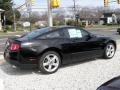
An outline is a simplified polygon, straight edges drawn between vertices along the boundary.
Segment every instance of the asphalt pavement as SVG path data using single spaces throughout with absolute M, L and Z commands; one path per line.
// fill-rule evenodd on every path
M 100 35 L 107 37 L 111 37 L 115 39 L 116 40 L 120 40 L 120 36 L 117 32 L 117 31 L 113 29 L 114 30 L 103 30 L 105 31 L 101 30 L 89 30 L 90 32 L 99 36 L 102 36 Z

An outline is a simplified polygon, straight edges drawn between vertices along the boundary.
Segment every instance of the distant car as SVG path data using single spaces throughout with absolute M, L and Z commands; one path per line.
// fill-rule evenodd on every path
M 116 49 L 116 41 L 108 37 L 99 37 L 94 35 L 83 29 L 78 27 L 68 26 L 66 26 L 62 27 L 49 27 L 36 30 L 35 30 L 20 37 L 7 39 L 6 46 L 4 53 L 5 60 L 12 64 L 19 67 L 38 67 L 42 73 L 46 73 L 48 74 L 56 72 L 61 65 L 73 62 L 80 61 L 91 58 L 102 57 L 107 58 L 105 59 L 110 59 L 114 56 Z
M 120 76 L 115 78 L 114 78 L 100 86 L 97 90 L 120 90 Z
M 120 35 L 120 28 L 118 28 L 117 31 Z

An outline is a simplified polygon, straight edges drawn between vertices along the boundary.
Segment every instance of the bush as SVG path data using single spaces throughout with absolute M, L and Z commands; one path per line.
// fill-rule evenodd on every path
M 72 20 L 68 20 L 67 23 L 67 25 L 73 26 L 84 27 L 85 27 L 85 23 L 83 22 L 79 22 Z
M 11 25 L 6 25 L 5 28 L 5 32 L 9 31 L 13 31 L 13 29 Z
M 75 21 L 71 20 L 68 20 L 66 24 L 71 26 L 75 26 Z
M 64 22 L 62 21 L 54 20 L 53 23 L 54 26 L 57 26 L 64 25 Z
M 110 24 L 106 24 L 108 25 L 106 26 L 117 25 L 119 24 L 111 23 Z

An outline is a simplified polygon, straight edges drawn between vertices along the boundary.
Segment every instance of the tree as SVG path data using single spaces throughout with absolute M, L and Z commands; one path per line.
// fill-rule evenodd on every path
M 31 20 L 32 25 L 33 24 L 38 21 L 40 20 L 41 15 L 36 11 L 35 11 L 31 13 L 31 18 L 30 16 Z M 24 21 L 29 21 L 29 16 L 27 12 L 25 12 L 20 19 L 20 21 L 26 22 Z
M 14 19 L 13 14 L 13 9 L 12 11 L 10 10 L 5 12 L 6 20 L 7 22 L 5 23 L 10 25 L 14 23 L 14 21 L 13 17 Z M 21 15 L 19 11 L 15 9 L 14 12 L 16 16 L 16 21 L 19 19 Z
M 13 6 L 12 0 L 0 0 L 0 8 L 6 10 L 7 11 L 12 10 L 12 4 Z
M 31 18 L 31 23 L 34 23 L 40 20 L 40 14 L 39 13 L 34 11 L 33 13 L 32 11 Z
M 55 26 L 64 25 L 65 23 L 64 18 L 66 17 L 64 15 L 58 12 L 58 13 L 55 14 L 53 18 L 53 23 Z
M 0 8 L 6 11 L 2 14 L 2 19 L 4 14 L 6 17 L 6 21 L 7 23 L 5 24 L 9 24 L 12 25 L 13 23 L 13 19 L 14 21 L 13 16 L 13 7 L 12 9 L 13 4 L 12 0 L 0 0 Z M 18 20 L 19 19 L 21 15 L 19 11 L 16 9 L 14 11 L 16 16 L 16 20 Z

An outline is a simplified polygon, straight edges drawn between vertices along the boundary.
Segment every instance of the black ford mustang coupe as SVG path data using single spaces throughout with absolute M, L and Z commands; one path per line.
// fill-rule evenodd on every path
M 48 74 L 56 72 L 60 66 L 61 65 L 69 63 L 78 61 L 82 61 L 86 59 L 99 57 L 103 57 L 107 59 L 109 59 L 113 57 L 115 53 L 116 49 L 116 42 L 112 39 L 108 37 L 99 37 L 94 35 L 83 29 L 78 27 L 68 26 L 62 26 L 60 27 L 48 27 L 32 31 L 20 37 L 16 37 L 8 39 L 6 43 L 6 47 L 4 53 L 4 58 L 10 63 L 14 65 L 22 68 L 25 67 L 38 67 L 39 69 L 42 73 L 46 73 Z
M 118 77 L 116 77 L 108 81 L 100 86 L 97 90 L 120 90 L 120 76 Z

